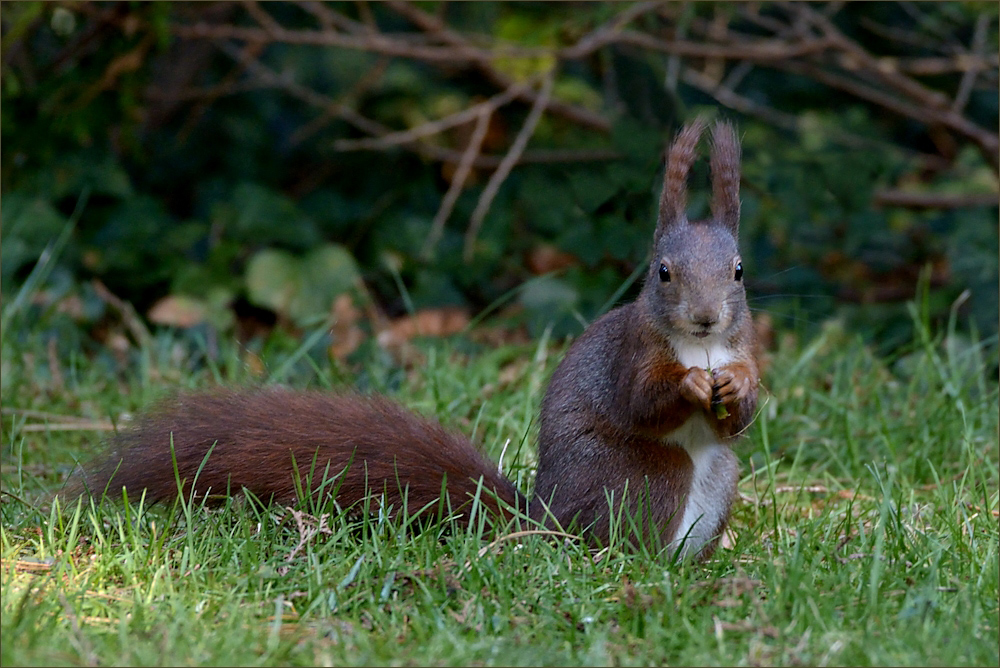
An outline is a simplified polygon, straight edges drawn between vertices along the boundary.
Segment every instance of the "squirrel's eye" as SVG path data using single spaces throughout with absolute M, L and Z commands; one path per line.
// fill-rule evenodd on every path
M 660 281 L 665 283 L 671 281 L 670 273 L 668 269 L 665 264 L 661 264 L 658 273 Z
M 742 263 L 738 263 L 735 268 L 734 276 L 734 280 L 739 281 L 742 279 L 743 273 Z

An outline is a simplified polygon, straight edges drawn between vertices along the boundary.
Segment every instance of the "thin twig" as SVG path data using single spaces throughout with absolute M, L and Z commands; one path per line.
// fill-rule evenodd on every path
M 283 76 L 256 60 L 249 59 L 241 50 L 226 42 L 217 42 L 216 46 L 227 55 L 245 66 L 246 70 L 258 78 L 262 84 L 283 90 L 293 96 L 334 116 L 375 137 L 382 137 L 392 134 L 389 128 L 360 114 L 352 108 Z M 519 163 L 551 164 L 616 160 L 622 156 L 615 149 L 588 149 L 574 150 L 555 149 L 547 150 L 526 151 L 521 157 Z M 403 146 L 429 159 L 459 164 L 464 152 L 417 142 Z M 472 166 L 478 169 L 496 169 L 502 162 L 502 157 L 478 155 Z M 501 99 L 507 97 L 501 92 Z
M 169 92 L 152 86 L 146 90 L 145 95 L 146 99 L 153 101 L 180 102 L 195 101 L 208 99 L 213 101 L 219 97 L 255 91 L 274 87 L 257 81 L 241 82 L 224 82 L 208 86 L 192 86 Z
M 479 154 L 493 114 L 493 108 L 486 108 L 480 110 L 472 136 L 459 164 L 453 176 L 448 190 L 432 222 L 432 226 L 420 255 L 425 259 L 429 259 L 432 255 L 435 247 L 443 233 L 445 224 L 448 219 L 470 173 L 475 159 Z
M 855 41 L 846 36 L 826 17 L 803 3 L 797 3 L 793 5 L 799 14 L 821 31 L 834 48 L 841 50 L 847 56 L 840 61 L 843 68 L 849 71 L 860 71 L 922 105 L 938 108 L 946 106 L 947 98 L 944 94 L 933 90 L 895 70 L 880 67 L 877 59 Z
M 625 26 L 634 21 L 641 16 L 663 6 L 664 2 L 640 2 L 627 9 L 612 19 L 607 23 L 597 28 L 581 38 L 571 47 L 564 49 L 560 57 L 570 59 L 578 59 L 589 55 L 606 45 L 616 40 L 617 36 Z
M 916 193 L 892 190 L 875 192 L 872 203 L 878 206 L 890 206 L 915 209 L 948 209 L 993 207 L 1000 206 L 1000 194 L 992 193 L 953 194 L 949 193 Z
M 329 514 L 325 513 L 318 518 L 290 507 L 286 507 L 295 521 L 297 530 L 299 534 L 299 540 L 297 544 L 293 549 L 285 558 L 285 562 L 291 562 L 302 548 L 314 537 L 320 534 L 333 535 L 332 530 L 325 525 L 330 516 Z
M 279 34 L 282 30 L 282 26 L 269 14 L 261 8 L 256 0 L 248 0 L 244 3 L 244 7 L 248 13 L 253 18 L 266 30 L 272 35 Z
M 217 98 L 225 91 L 228 86 L 234 85 L 249 63 L 257 62 L 257 57 L 264 51 L 264 45 L 260 43 L 244 44 L 240 52 L 240 57 L 236 59 L 238 66 L 228 73 L 216 89 L 217 93 L 199 101 L 195 104 L 178 133 L 177 138 L 181 143 L 184 143 L 197 124 Z
M 685 83 L 713 97 L 720 103 L 741 113 L 758 118 L 773 126 L 800 134 L 803 129 L 801 119 L 797 116 L 766 106 L 739 94 L 723 85 L 716 85 L 705 75 L 690 68 L 685 68 L 681 77 Z M 828 131 L 830 139 L 840 145 L 853 148 L 867 148 L 877 144 L 873 141 L 840 129 L 830 128 Z
M 381 33 L 369 33 L 357 35 L 348 35 L 331 31 L 299 30 L 279 29 L 275 31 L 253 27 L 199 23 L 191 25 L 178 25 L 173 28 L 174 34 L 183 39 L 237 40 L 254 43 L 268 43 L 277 42 L 289 44 L 337 47 L 380 53 L 386 55 L 452 65 L 477 61 L 482 55 L 478 50 L 443 46 L 411 44 L 402 36 L 391 37 Z
M 942 47 L 941 43 L 933 44 L 928 39 L 928 35 L 893 26 L 887 26 L 879 23 L 867 17 L 861 16 L 858 25 L 866 29 L 875 35 L 894 42 L 911 47 L 916 47 L 922 51 L 933 50 L 943 53 L 947 53 L 947 49 Z
M 524 151 L 517 164 L 550 164 L 615 161 L 622 158 L 622 154 L 614 149 L 537 149 Z M 421 143 L 415 143 L 404 147 L 428 159 L 458 165 L 461 161 L 464 152 L 444 147 Z M 496 169 L 503 162 L 503 156 L 493 155 L 480 155 L 475 158 L 472 166 L 477 169 Z
M 997 135 L 973 123 L 968 119 L 950 110 L 916 104 L 893 96 L 883 90 L 807 63 L 790 60 L 773 62 L 774 67 L 809 77 L 830 87 L 839 89 L 898 114 L 928 124 L 940 124 L 957 132 L 975 143 L 994 168 L 998 167 L 1000 140 Z
M 94 279 L 91 283 L 95 293 L 104 301 L 113 308 L 118 311 L 126 327 L 132 334 L 139 348 L 147 348 L 152 340 L 152 336 L 148 329 L 138 315 L 131 303 L 123 300 L 114 294 L 98 279 Z
M 360 114 L 350 107 L 340 103 L 331 97 L 317 92 L 277 73 L 257 60 L 249 58 L 243 51 L 225 42 L 217 42 L 216 46 L 230 57 L 244 65 L 246 69 L 267 85 L 278 88 L 307 103 L 325 110 L 361 130 L 370 134 L 381 135 L 389 132 L 388 128 Z
M 297 145 L 320 130 L 324 126 L 334 119 L 342 117 L 342 109 L 347 106 L 332 100 L 330 105 L 317 117 L 296 130 L 289 138 L 289 144 L 293 146 Z M 362 99 L 364 94 L 372 87 L 376 85 L 389 65 L 391 59 L 381 56 L 376 62 L 351 88 L 341 99 Z
M 763 105 L 737 93 L 724 85 L 717 85 L 707 76 L 689 67 L 685 67 L 682 71 L 682 80 L 687 84 L 711 96 L 724 105 L 749 116 L 755 116 L 777 127 L 796 132 L 800 131 L 799 117 Z
M 497 108 L 519 97 L 530 86 L 526 83 L 512 86 L 492 98 L 440 119 L 428 122 L 404 131 L 387 133 L 377 137 L 349 140 L 339 140 L 334 143 L 334 150 L 347 151 L 365 149 L 380 150 L 395 146 L 413 143 L 419 139 L 439 133 L 447 129 L 481 118 L 484 112 L 490 114 Z
M 832 45 L 827 39 L 819 38 L 799 43 L 790 44 L 784 40 L 748 40 L 732 44 L 711 44 L 686 40 L 664 40 L 645 33 L 628 31 L 624 31 L 613 41 L 665 53 L 697 58 L 737 60 L 748 60 L 756 62 L 765 63 L 800 57 L 825 51 Z
M 677 87 L 682 67 L 681 57 L 676 54 L 670 54 L 667 58 L 666 70 L 664 82 L 665 89 L 675 95 L 677 94 Z M 675 35 L 675 39 L 684 39 L 687 35 L 687 31 L 690 24 L 693 12 L 693 8 L 690 2 L 685 2 L 682 7 L 680 14 L 676 22 Z
M 1000 65 L 1000 56 L 981 54 L 960 54 L 954 57 L 942 58 L 927 57 L 921 58 L 901 58 L 897 59 L 886 57 L 880 58 L 880 64 L 884 61 L 892 61 L 899 70 L 908 74 L 922 76 L 951 74 L 957 72 L 967 72 L 974 70 L 981 72 L 988 69 L 996 70 Z M 996 73 L 992 72 L 991 82 L 996 82 Z
M 952 111 L 960 114 L 967 104 L 972 92 L 977 77 L 979 73 L 979 68 L 975 67 L 967 70 L 963 75 L 952 106 Z M 985 47 L 987 29 L 991 19 L 986 13 L 981 13 L 977 19 L 970 50 L 977 55 L 981 55 Z
M 536 126 L 547 106 L 551 95 L 555 72 L 551 72 L 543 81 L 541 91 L 535 99 L 527 118 L 509 150 L 488 182 L 471 217 L 465 240 L 464 259 L 468 264 L 473 258 L 476 237 L 488 210 L 500 187 L 518 161 L 534 131 Z
M 492 63 L 497 55 L 506 55 L 520 57 L 560 57 L 558 53 L 553 54 L 552 49 L 513 47 L 501 44 L 491 46 L 489 50 L 477 49 L 462 35 L 451 30 L 446 26 L 440 17 L 430 14 L 407 2 L 389 2 L 389 6 L 423 30 L 431 37 L 469 53 L 477 53 L 472 61 L 487 78 L 500 88 L 507 89 L 516 83 L 512 78 L 497 69 Z M 550 112 L 589 128 L 605 133 L 611 132 L 611 122 L 600 114 L 584 108 L 556 100 L 550 100 L 547 105 Z M 538 94 L 532 88 L 523 90 L 518 99 L 530 104 L 535 104 Z

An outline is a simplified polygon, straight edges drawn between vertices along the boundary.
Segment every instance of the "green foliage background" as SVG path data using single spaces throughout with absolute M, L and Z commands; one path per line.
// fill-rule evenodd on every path
M 957 304 L 960 328 L 973 324 L 987 339 L 997 331 L 997 207 L 991 206 L 916 210 L 872 204 L 876 192 L 896 188 L 943 194 L 997 193 L 996 170 L 971 143 L 800 76 L 760 66 L 746 69 L 738 91 L 748 100 L 797 118 L 797 132 L 722 107 L 704 92 L 671 79 L 669 54 L 613 43 L 582 59 L 561 61 L 552 98 L 607 119 L 607 133 L 555 113 L 544 113 L 528 148 L 612 152 L 616 158 L 516 165 L 493 202 L 468 262 L 461 253 L 468 222 L 492 169 L 476 169 L 430 258 L 421 253 L 452 173 L 421 150 L 340 151 L 334 142 L 363 136 L 356 126 L 308 101 L 318 96 L 395 131 L 452 114 L 501 90 L 475 69 L 337 47 L 179 38 L 178 27 L 203 22 L 239 27 L 256 26 L 251 5 L 148 3 L 21 3 L 4 6 L 2 91 L 3 295 L 8 302 L 45 250 L 81 208 L 49 278 L 49 295 L 81 297 L 83 322 L 94 326 L 107 316 L 105 303 L 94 295 L 94 277 L 143 313 L 163 295 L 185 295 L 211 308 L 214 327 L 228 334 L 237 316 L 257 306 L 303 326 L 328 312 L 331 299 L 359 274 L 387 313 L 454 303 L 478 312 L 519 285 L 520 318 L 535 333 L 554 323 L 556 335 L 576 333 L 645 261 L 662 170 L 662 149 L 680 123 L 698 113 L 735 118 L 744 139 L 743 244 L 754 308 L 775 314 L 778 326 L 809 327 L 836 315 L 888 352 L 911 336 L 904 303 L 915 295 L 922 273 L 930 284 L 928 310 L 939 321 Z M 940 57 L 943 44 L 969 44 L 980 15 L 988 16 L 984 54 L 997 52 L 997 7 L 991 3 L 875 3 L 850 3 L 831 13 L 838 28 L 878 57 Z M 568 46 L 631 6 L 611 3 L 419 3 L 418 8 L 473 40 L 545 49 Z M 392 4 L 330 4 L 338 15 L 395 36 L 420 33 Z M 963 111 L 971 121 L 995 133 L 998 113 L 995 68 L 981 76 Z M 716 22 L 752 33 L 740 4 L 692 3 L 676 13 L 685 24 Z M 528 112 L 528 105 L 514 101 L 496 113 L 484 151 L 503 156 Z M 287 29 L 314 29 L 318 20 L 301 4 L 266 4 L 261 9 Z M 513 80 L 527 80 L 555 62 L 541 57 L 497 57 L 492 65 Z M 539 247 L 553 247 L 571 259 L 558 273 L 533 282 L 529 259 Z M 963 76 L 957 71 L 922 77 L 924 85 L 953 96 Z M 707 168 L 699 164 L 692 181 L 694 213 L 706 211 Z M 425 144 L 461 152 L 467 140 L 458 129 L 429 137 Z M 912 35 L 913 43 L 883 39 L 873 25 Z M 646 14 L 636 27 L 658 31 L 669 21 Z M 782 17 L 789 9 L 764 3 L 759 16 Z M 729 73 L 744 64 L 731 59 L 723 64 Z

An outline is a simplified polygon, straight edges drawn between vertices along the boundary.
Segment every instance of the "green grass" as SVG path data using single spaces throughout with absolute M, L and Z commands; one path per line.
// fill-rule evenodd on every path
M 984 345 L 952 331 L 933 336 L 915 313 L 917 344 L 896 359 L 883 360 L 833 322 L 809 342 L 785 336 L 766 370 L 760 415 L 738 451 L 744 473 L 728 546 L 706 564 L 672 563 L 670 558 L 608 551 L 596 554 L 572 541 L 556 542 L 537 536 L 491 543 L 477 527 L 466 532 L 443 524 L 423 530 L 374 518 L 353 522 L 334 513 L 327 517 L 239 500 L 211 510 L 188 504 L 49 508 L 49 500 L 75 463 L 98 450 L 102 434 L 94 425 L 136 411 L 156 397 L 179 388 L 256 382 L 234 347 L 224 346 L 212 362 L 183 335 L 160 333 L 122 365 L 105 351 L 87 353 L 60 316 L 16 314 L 6 320 L 2 355 L 3 455 L 0 542 L 2 553 L 2 661 L 3 665 L 119 664 L 461 664 L 881 664 L 995 665 L 1000 662 L 998 528 L 998 401 L 996 341 Z M 421 361 L 405 370 L 372 346 L 357 370 L 330 365 L 320 350 L 303 350 L 280 338 L 260 353 L 266 367 L 295 387 L 356 387 L 383 392 L 476 438 L 496 459 L 509 438 L 504 467 L 522 490 L 531 489 L 539 400 L 564 347 L 549 342 L 491 350 L 461 341 L 423 346 Z

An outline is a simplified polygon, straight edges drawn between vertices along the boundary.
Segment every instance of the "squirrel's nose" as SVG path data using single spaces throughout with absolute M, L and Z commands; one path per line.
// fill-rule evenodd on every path
M 708 330 L 715 326 L 719 321 L 719 316 L 717 311 L 712 309 L 703 308 L 694 310 L 690 313 L 689 317 L 692 323 L 701 328 Z

